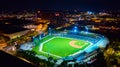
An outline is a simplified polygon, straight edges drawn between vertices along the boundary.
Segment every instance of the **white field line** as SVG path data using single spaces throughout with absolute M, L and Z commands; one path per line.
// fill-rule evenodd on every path
M 89 47 L 93 45 L 93 43 L 92 43 L 88 41 L 86 41 L 90 43 L 90 45 L 83 50 L 85 50 Z
M 80 51 L 73 53 L 75 54 L 68 55 L 70 56 L 74 56 L 76 54 L 80 53 L 88 48 L 94 44 L 88 41 L 85 42 L 87 42 L 91 44 L 88 46 L 83 50 L 78 50 Z M 71 38 L 61 37 L 53 37 L 56 38 L 64 38 L 69 39 L 73 39 L 75 38 Z M 86 40 L 83 40 L 81 41 L 85 41 Z M 77 39 L 75 40 L 80 40 L 78 39 Z M 84 47 L 83 45 L 82 47 Z
M 73 56 L 79 53 L 80 53 L 88 48 L 89 47 L 94 44 L 91 43 L 92 42 L 87 41 L 85 42 L 89 42 L 91 44 L 84 49 L 84 50 L 79 50 L 81 51 L 76 52 L 73 54 L 72 54 L 68 56 Z M 84 47 L 84 46 L 83 45 L 83 47 Z
M 88 41 L 82 40 L 83 41 L 90 43 L 89 47 L 88 45 L 84 50 L 78 50 L 80 51 L 73 53 L 75 54 L 71 54 L 68 56 L 74 56 L 76 54 L 80 53 L 88 48 L 94 44 Z M 73 39 L 75 38 L 71 38 L 61 37 L 55 37 L 58 38 L 64 38 L 69 39 Z M 80 40 L 78 39 L 77 39 L 75 40 Z M 84 47 L 83 45 L 82 47 Z
M 55 56 L 59 58 L 63 58 L 62 57 L 49 53 L 42 51 L 43 44 L 57 37 L 53 37 L 41 43 L 39 50 L 39 51 L 44 53 L 47 54 Z
M 83 50 L 85 50 L 89 48 L 89 47 L 93 45 L 93 43 L 92 43 L 88 41 L 86 41 L 90 43 L 90 45 Z M 83 51 L 81 51 L 81 50 L 71 55 L 70 56 L 77 54 Z M 97 43 L 94 45 L 98 44 L 98 41 Z M 100 39 L 99 43 L 100 42 L 101 41 Z
M 54 36 L 53 38 L 51 38 L 41 43 L 40 46 L 39 51 L 42 51 L 43 44 L 55 38 Z
M 57 57 L 62 58 L 62 57 L 49 53 L 42 51 L 43 44 L 55 38 L 60 38 L 58 37 L 55 37 L 51 38 L 41 43 L 39 50 L 40 51 L 47 54 L 52 55 Z M 91 42 L 87 41 L 88 42 L 91 44 L 83 50 L 81 50 L 77 52 L 75 52 L 74 54 L 68 55 L 70 56 L 74 56 L 74 55 L 79 53 L 85 50 L 89 47 L 93 45 Z M 61 38 L 72 39 L 72 38 L 60 37 Z M 84 41 L 84 40 L 83 39 L 83 41 Z

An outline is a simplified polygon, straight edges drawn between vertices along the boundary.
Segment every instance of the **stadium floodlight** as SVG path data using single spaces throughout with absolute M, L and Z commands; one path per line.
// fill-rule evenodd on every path
M 87 31 L 84 32 L 88 33 L 88 28 L 89 27 L 85 26 L 85 30 Z
M 51 35 L 51 28 L 49 26 L 48 30 L 48 34 Z
M 77 26 L 73 27 L 76 29 L 77 29 Z
M 76 25 L 73 29 L 73 32 L 78 32 L 78 27 Z
M 74 32 L 77 32 L 77 29 L 74 29 Z

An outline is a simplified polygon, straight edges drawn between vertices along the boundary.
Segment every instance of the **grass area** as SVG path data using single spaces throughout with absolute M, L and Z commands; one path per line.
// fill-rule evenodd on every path
M 36 46 L 33 48 L 33 52 L 34 51 L 38 54 L 48 57 L 48 54 L 44 53 L 42 53 L 44 52 L 48 52 L 46 53 L 54 54 L 52 55 L 50 55 L 54 58 L 58 58 L 54 56 L 52 56 L 54 55 L 58 56 L 63 57 L 65 57 L 75 53 L 81 50 L 83 50 L 90 45 L 90 43 L 86 41 L 73 39 L 72 38 L 68 38 L 56 37 L 52 36 L 48 36 L 46 37 L 41 40 L 34 41 L 36 42 Z M 74 40 L 77 42 L 75 44 L 79 46 L 82 46 L 82 48 L 78 48 L 72 47 L 69 43 Z M 40 52 L 39 50 L 41 43 L 43 43 L 42 52 Z M 42 42 L 46 42 L 44 43 Z M 52 38 L 54 39 L 51 39 Z
M 34 40 L 34 43 L 37 45 L 33 48 L 33 52 L 34 51 L 38 53 L 37 51 L 38 51 L 41 43 L 53 37 L 54 36 L 47 36 L 42 39 L 40 40 Z

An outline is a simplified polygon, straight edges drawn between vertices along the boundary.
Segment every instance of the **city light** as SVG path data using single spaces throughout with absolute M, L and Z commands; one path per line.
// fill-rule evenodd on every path
M 97 66 L 104 67 L 119 67 L 120 65 L 119 56 L 120 58 L 120 10 L 107 10 L 101 9 L 102 7 L 95 6 L 97 5 L 97 3 L 93 6 L 88 6 L 86 9 L 83 5 L 84 10 L 83 11 L 81 6 L 83 2 L 75 1 L 69 1 L 64 0 L 64 1 L 63 5 L 61 0 L 57 1 L 54 2 L 45 0 L 44 2 L 36 1 L 39 2 L 35 4 L 35 1 L 31 2 L 27 7 L 27 0 L 24 4 L 17 4 L 20 6 L 9 6 L 10 4 L 17 5 L 16 0 L 15 4 L 11 3 L 13 2 L 6 2 L 2 4 L 2 2 L 0 2 L 2 6 L 0 13 L 0 50 L 4 51 L 16 57 L 20 57 L 24 59 L 28 60 L 36 66 L 39 67 L 80 67 L 84 65 L 83 67 L 89 66 L 89 65 L 93 67 L 99 67 Z M 113 7 L 117 4 L 114 4 L 110 3 L 110 5 L 107 5 L 107 1 L 103 3 L 101 0 L 101 6 L 105 7 L 103 5 L 111 6 Z M 69 7 L 65 5 L 65 3 L 69 4 Z M 62 9 L 59 9 L 60 5 L 62 5 Z M 8 6 L 10 7 L 5 8 L 4 5 Z M 3 61 L 5 61 L 9 60 L 5 58 L 2 59 L 6 59 Z M 47 5 L 49 6 L 42 6 L 43 4 Z M 85 2 L 87 7 L 88 3 Z M 21 9 L 20 8 L 20 7 L 25 9 L 26 10 Z M 45 1 L 49 3 L 45 4 Z M 56 3 L 60 1 L 60 4 Z M 70 5 L 74 3 L 76 4 L 72 5 Z M 89 2 L 89 4 L 91 3 L 93 2 Z M 26 9 L 24 8 L 26 7 L 28 8 Z M 91 8 L 93 9 L 89 9 L 89 7 Z M 19 7 L 19 9 L 16 8 Z M 106 62 L 104 62 L 105 59 Z M 116 6 L 115 9 L 117 8 Z
M 86 12 L 91 15 L 92 14 L 94 13 L 90 11 Z

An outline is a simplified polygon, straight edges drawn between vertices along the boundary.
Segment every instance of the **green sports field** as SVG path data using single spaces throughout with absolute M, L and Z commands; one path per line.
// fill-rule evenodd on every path
M 58 37 L 52 36 L 47 36 L 41 40 L 37 41 L 35 41 L 36 45 L 33 49 L 33 51 L 34 51 L 38 54 L 43 55 L 47 57 L 48 56 L 57 57 L 55 58 L 60 58 L 68 56 L 75 54 L 75 53 L 80 51 L 83 50 L 90 45 L 90 42 L 85 41 L 83 40 L 79 40 L 70 38 L 60 37 L 56 36 Z

